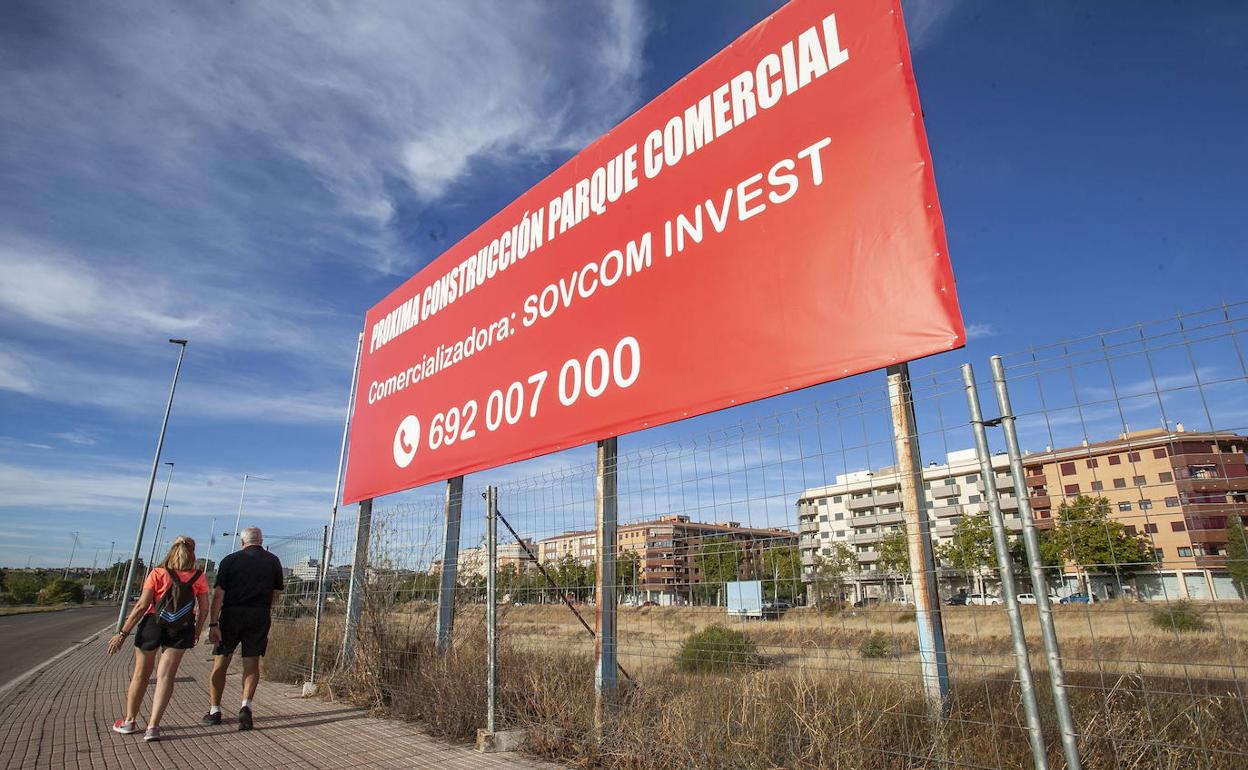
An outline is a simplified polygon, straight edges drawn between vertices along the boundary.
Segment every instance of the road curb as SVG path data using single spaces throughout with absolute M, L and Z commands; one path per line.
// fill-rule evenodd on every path
M 0 700 L 19 686 L 62 658 L 81 649 L 97 639 L 102 634 L 113 628 L 114 623 L 110 623 L 65 650 L 42 662 L 0 686 Z

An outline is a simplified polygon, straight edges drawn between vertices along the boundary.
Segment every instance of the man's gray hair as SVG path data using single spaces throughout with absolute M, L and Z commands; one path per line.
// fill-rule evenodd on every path
M 263 534 L 260 528 L 254 527 L 247 527 L 241 530 L 240 538 L 244 545 L 261 545 L 263 538 Z

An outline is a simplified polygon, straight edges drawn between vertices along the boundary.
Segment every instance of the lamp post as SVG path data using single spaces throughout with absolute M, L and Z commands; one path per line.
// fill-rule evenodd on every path
M 169 342 L 179 346 L 179 353 L 157 444 L 144 505 L 137 530 L 135 542 L 123 590 L 118 619 L 118 629 L 124 623 L 129 602 L 129 596 L 139 558 L 146 523 L 166 432 L 171 411 L 178 378 L 188 341 L 184 339 L 170 339 Z
M 153 541 L 151 554 L 148 563 L 148 572 L 152 569 L 157 553 L 159 540 L 161 533 L 165 512 L 168 508 L 167 501 L 172 475 L 175 463 L 173 462 L 165 462 L 164 464 L 169 466 L 169 470 L 166 481 L 166 485 L 163 496 L 161 508 L 156 527 L 156 534 Z
M 72 534 L 73 540 L 73 544 L 71 548 L 71 553 L 62 579 L 67 579 L 69 570 L 72 566 L 72 561 L 75 554 L 78 541 L 78 532 L 74 531 Z
M 210 525 L 210 534 L 208 544 L 208 549 L 205 557 L 204 568 L 205 576 L 208 572 L 212 553 L 215 543 L 215 533 L 216 529 L 215 524 L 215 517 L 212 517 Z
M 240 537 L 240 526 L 244 503 L 247 482 L 249 478 L 254 478 L 260 480 L 270 480 L 268 477 L 250 474 L 244 474 L 240 496 L 240 501 L 236 521 L 232 535 L 236 539 Z

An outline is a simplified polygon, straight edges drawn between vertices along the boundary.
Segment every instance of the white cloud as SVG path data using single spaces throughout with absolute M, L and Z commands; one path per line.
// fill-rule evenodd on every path
M 54 438 L 59 438 L 68 443 L 79 446 L 92 446 L 98 443 L 97 439 L 88 432 L 80 430 L 72 430 L 74 431 L 61 432 L 53 434 Z
M 950 18 L 963 4 L 962 0 L 904 0 L 903 10 L 910 43 L 913 48 L 920 48 L 929 45 L 935 41 Z
M 997 336 L 999 332 L 992 323 L 971 323 L 966 326 L 966 332 L 968 340 L 974 340 Z

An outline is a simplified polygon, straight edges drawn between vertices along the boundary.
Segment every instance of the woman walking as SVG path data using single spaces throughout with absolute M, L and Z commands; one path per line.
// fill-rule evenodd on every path
M 153 670 L 157 667 L 157 680 L 144 740 L 155 741 L 160 739 L 160 721 L 171 697 L 178 668 L 185 652 L 196 645 L 208 616 L 208 586 L 202 571 L 196 569 L 195 542 L 188 536 L 179 536 L 173 543 L 161 566 L 152 569 L 145 579 L 140 597 L 118 632 L 108 643 L 108 655 L 116 653 L 136 626 L 134 669 L 127 693 L 124 718 L 114 721 L 113 730 L 124 735 L 138 732 L 137 716 Z M 157 662 L 157 650 L 163 651 Z

